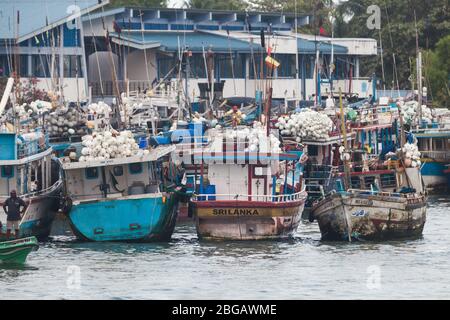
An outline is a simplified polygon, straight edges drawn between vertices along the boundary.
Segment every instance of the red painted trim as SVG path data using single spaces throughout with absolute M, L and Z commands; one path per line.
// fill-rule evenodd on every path
M 248 194 L 251 195 L 252 193 L 252 175 L 254 168 L 253 170 L 253 165 L 249 164 L 248 167 Z M 249 201 L 251 201 L 251 197 L 249 195 L 248 200 Z
M 231 208 L 229 207 L 236 208 L 285 208 L 296 207 L 302 205 L 306 200 L 304 199 L 293 202 L 275 202 L 253 201 L 238 201 L 228 200 L 206 201 L 200 201 L 192 200 L 193 207 L 202 208 Z

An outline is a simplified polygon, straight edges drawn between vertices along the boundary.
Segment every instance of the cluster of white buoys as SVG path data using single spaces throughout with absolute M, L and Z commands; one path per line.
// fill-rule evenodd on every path
M 227 141 L 232 141 L 237 140 L 238 147 L 242 147 L 244 152 L 262 152 L 281 153 L 280 143 L 279 139 L 275 135 L 271 134 L 267 137 L 266 128 L 259 122 L 254 122 L 253 127 L 246 127 L 242 129 L 227 129 L 225 132 L 225 137 Z
M 30 113 L 30 110 L 32 110 L 32 114 L 35 114 L 40 115 L 44 113 L 48 112 L 52 110 L 52 103 L 47 101 L 37 100 L 32 102 L 29 105 L 29 109 L 28 113 Z
M 112 108 L 107 104 L 102 101 L 97 102 L 99 103 L 93 103 L 88 106 L 88 111 L 91 115 L 92 114 L 99 116 L 103 116 L 108 117 L 111 112 L 112 112 Z
M 283 136 L 292 136 L 296 137 L 296 141 L 300 142 L 305 139 L 325 139 L 329 137 L 329 132 L 332 130 L 333 124 L 332 120 L 325 114 L 306 108 L 299 113 L 295 113 L 289 116 L 281 116 L 275 126 L 278 128 Z
M 406 143 L 403 148 L 402 150 L 404 154 L 405 159 L 404 162 L 406 167 L 414 167 L 412 168 L 419 167 L 421 164 L 421 154 L 418 149 L 418 147 L 416 143 L 410 144 L 412 143 Z
M 126 95 L 122 93 L 122 104 L 120 112 L 121 118 L 122 121 L 125 122 L 125 116 L 128 118 L 132 116 L 133 115 L 135 110 L 143 107 L 143 103 L 141 102 L 137 102 L 130 98 L 126 97 Z
M 87 135 L 82 138 L 82 143 L 83 147 L 81 151 L 81 156 L 79 159 L 80 162 L 98 161 L 102 161 L 107 159 L 122 158 L 134 156 L 140 156 L 147 155 L 150 151 L 140 149 L 134 138 L 133 133 L 130 131 L 117 132 L 115 129 L 110 131 L 100 132 L 95 132 L 91 135 Z
M 419 103 L 416 101 L 409 101 L 405 103 L 400 102 L 401 115 L 402 115 L 404 123 L 410 124 L 414 122 L 416 119 L 418 115 L 419 107 Z M 424 105 L 421 106 L 422 120 L 428 122 L 426 123 L 431 123 L 432 121 L 432 114 L 431 109 Z
M 39 100 L 37 100 L 30 103 L 31 104 L 26 103 L 19 105 L 14 106 L 13 111 L 16 115 L 17 115 L 22 119 L 23 119 L 34 116 L 39 116 L 52 110 L 52 103 L 50 102 Z
M 85 122 L 83 119 L 83 114 L 75 108 L 61 108 L 54 112 L 49 115 L 46 120 L 47 122 L 47 130 L 51 136 L 63 136 L 61 137 L 71 136 L 76 134 L 80 136 L 86 134 L 84 127 Z

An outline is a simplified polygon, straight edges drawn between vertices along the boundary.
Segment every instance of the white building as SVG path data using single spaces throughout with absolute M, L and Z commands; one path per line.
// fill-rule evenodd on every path
M 122 92 L 127 86 L 132 89 L 144 89 L 164 78 L 177 63 L 180 52 L 189 51 L 189 95 L 195 96 L 201 93 L 197 83 L 207 81 L 204 52 L 210 49 L 214 52 L 215 61 L 214 66 L 216 82 L 225 80 L 224 97 L 254 97 L 256 88 L 260 82 L 261 53 L 265 59 L 267 46 L 271 47 L 273 57 L 282 64 L 272 75 L 273 98 L 288 98 L 299 97 L 307 99 L 316 92 L 315 61 L 318 53 L 319 59 L 322 95 L 331 90 L 329 80 L 329 66 L 333 56 L 335 70 L 332 78 L 333 91 L 353 92 L 364 98 L 373 93 L 371 79 L 359 75 L 361 58 L 377 54 L 377 41 L 372 39 L 353 39 L 343 38 L 335 39 L 294 33 L 295 18 L 293 14 L 199 10 L 169 9 L 118 8 L 113 10 L 84 16 L 83 21 L 90 83 L 93 95 L 110 95 L 117 91 L 111 81 L 115 69 L 119 87 Z M 310 23 L 310 16 L 302 15 L 297 18 L 298 27 Z M 112 56 L 108 51 L 105 38 L 107 31 L 111 41 Z M 261 30 L 265 31 L 266 50 L 261 47 Z M 296 57 L 298 57 L 299 71 L 296 75 Z M 179 75 L 176 71 L 168 77 L 173 78 Z M 183 80 L 187 76 L 182 72 Z

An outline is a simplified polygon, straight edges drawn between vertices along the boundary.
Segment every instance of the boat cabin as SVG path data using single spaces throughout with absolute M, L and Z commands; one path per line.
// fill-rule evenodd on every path
M 60 158 L 64 172 L 65 182 L 65 192 L 74 202 L 85 202 L 102 198 L 123 198 L 146 195 L 159 194 L 162 192 L 161 184 L 170 178 L 167 171 L 160 161 L 176 148 L 172 146 L 161 146 L 151 151 L 148 155 L 88 162 L 72 162 L 67 158 Z
M 47 136 L 38 131 L 31 133 L 24 134 L 8 133 L 0 133 L 0 199 L 9 197 L 10 191 L 16 190 L 19 196 L 38 192 L 50 188 L 58 179 L 59 175 L 55 167 L 52 168 L 52 149 L 48 144 Z

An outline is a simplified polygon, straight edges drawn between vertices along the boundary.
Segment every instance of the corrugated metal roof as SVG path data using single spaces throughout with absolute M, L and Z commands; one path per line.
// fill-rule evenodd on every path
M 122 44 L 137 48 L 149 47 L 153 47 L 158 43 L 162 49 L 168 51 L 177 51 L 180 45 L 182 50 L 186 45 L 188 49 L 194 52 L 202 52 L 203 47 L 206 50 L 210 48 L 215 52 L 229 52 L 229 50 L 243 52 L 250 52 L 250 43 L 245 41 L 226 37 L 214 34 L 199 32 L 143 32 L 123 32 L 120 37 L 122 40 Z M 118 40 L 119 35 L 116 33 L 112 33 L 111 36 Z M 260 46 L 256 44 L 253 44 L 253 49 L 259 48 Z
M 23 41 L 47 30 L 53 28 L 66 22 L 68 18 L 74 18 L 77 11 L 83 14 L 109 3 L 109 0 L 103 0 L 100 5 L 98 0 L 1 0 L 0 11 L 0 39 L 18 39 L 19 42 Z

